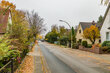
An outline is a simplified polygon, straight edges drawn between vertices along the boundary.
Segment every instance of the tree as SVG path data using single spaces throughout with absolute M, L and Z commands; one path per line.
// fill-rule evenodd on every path
M 52 25 L 51 27 L 51 31 L 55 33 L 58 33 L 58 26 L 56 25 Z
M 5 8 L 4 10 L 0 12 L 0 13 L 4 13 L 5 14 L 8 9 L 13 10 L 15 10 L 16 6 L 12 3 L 11 3 L 8 1 L 2 0 L 0 4 L 0 7 Z
M 64 26 L 59 26 L 59 32 L 60 36 L 64 36 L 66 34 L 66 30 Z
M 48 42 L 53 43 L 56 41 L 58 41 L 58 33 L 54 32 L 48 32 L 45 37 L 45 38 Z
M 91 25 L 91 27 L 90 28 L 86 28 L 83 33 L 83 37 L 90 40 L 92 43 L 93 44 L 95 44 L 96 39 L 100 37 L 100 33 L 98 27 L 97 29 L 96 25 Z
M 109 2 L 109 0 L 101 0 L 102 5 L 104 3 L 106 6 Z
M 8 1 L 2 0 L 0 4 L 0 5 L 2 8 L 15 9 L 17 7 L 12 3 L 11 3 Z
M 73 27 L 72 28 L 72 38 L 73 44 L 76 40 L 75 37 L 75 31 Z
M 59 26 L 59 43 L 62 45 L 67 45 L 67 43 L 69 39 L 67 34 L 66 33 L 67 31 L 64 26 Z
M 65 36 L 61 36 L 59 39 L 61 45 L 67 45 L 68 39 L 69 39 L 68 36 L 64 35 Z
M 101 24 L 103 21 L 103 16 L 100 15 L 98 19 L 97 23 Z
M 35 36 L 33 37 L 35 41 L 37 35 L 41 33 L 43 31 L 47 29 L 43 28 L 46 26 L 42 23 L 44 22 L 43 18 L 40 17 L 37 13 L 33 11 L 30 13 L 27 11 L 26 16 L 27 14 L 26 18 L 29 24 L 30 31 L 29 31 L 31 35 Z
M 16 46 L 19 50 L 22 50 L 27 48 L 28 46 L 27 42 L 28 44 L 28 32 L 29 28 L 28 27 L 29 25 L 26 19 L 25 18 L 26 16 L 25 15 L 26 13 L 22 11 L 18 10 L 14 10 L 11 14 L 12 14 L 12 24 L 10 24 L 8 32 L 9 38 L 13 40 L 12 43 L 12 45 Z
M 53 43 L 56 41 L 58 41 L 59 36 L 58 27 L 56 25 L 52 25 L 51 27 L 51 31 L 46 34 L 45 38 L 48 42 Z

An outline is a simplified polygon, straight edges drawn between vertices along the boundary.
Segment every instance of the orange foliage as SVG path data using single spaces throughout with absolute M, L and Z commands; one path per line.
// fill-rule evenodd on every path
M 83 33 L 83 37 L 90 40 L 92 43 L 93 45 L 95 43 L 96 39 L 100 37 L 100 33 L 98 27 L 97 29 L 96 25 L 91 25 L 90 28 L 86 28 Z
M 8 1 L 2 0 L 0 4 L 1 7 L 4 8 L 15 9 L 17 7 L 12 3 L 11 3 Z
M 92 44 L 92 49 L 94 49 L 96 47 L 101 47 L 101 45 L 99 44 L 94 44 L 93 46 Z

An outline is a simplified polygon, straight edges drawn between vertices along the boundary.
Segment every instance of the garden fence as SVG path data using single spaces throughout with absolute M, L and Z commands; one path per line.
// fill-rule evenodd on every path
M 1 68 L 0 69 L 0 73 L 14 73 L 14 71 L 13 62 L 14 62 L 12 58 L 10 61 Z

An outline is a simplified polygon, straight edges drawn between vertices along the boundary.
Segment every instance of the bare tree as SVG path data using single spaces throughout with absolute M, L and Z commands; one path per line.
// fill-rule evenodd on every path
M 40 34 L 41 32 L 47 30 L 43 27 L 45 27 L 44 23 L 43 25 L 44 19 L 40 17 L 37 13 L 33 11 L 30 13 L 27 11 L 26 15 L 27 17 L 27 19 L 29 23 L 29 27 L 31 30 L 31 32 L 32 30 L 31 35 L 33 35 L 35 39 L 36 35 Z

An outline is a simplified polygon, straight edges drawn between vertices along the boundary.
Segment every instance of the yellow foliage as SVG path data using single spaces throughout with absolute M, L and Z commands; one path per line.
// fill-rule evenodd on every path
M 11 3 L 8 1 L 2 0 L 0 4 L 1 7 L 4 8 L 15 9 L 17 7 L 12 3 Z
M 42 39 L 43 37 L 41 35 L 37 35 L 37 39 Z
M 96 47 L 101 47 L 101 44 L 94 44 L 93 46 L 92 44 L 92 49 L 94 49 Z
M 95 40 L 100 37 L 100 33 L 98 27 L 97 29 L 96 25 L 91 25 L 91 27 L 90 28 L 86 28 L 83 33 L 83 37 L 90 40 L 94 45 Z

